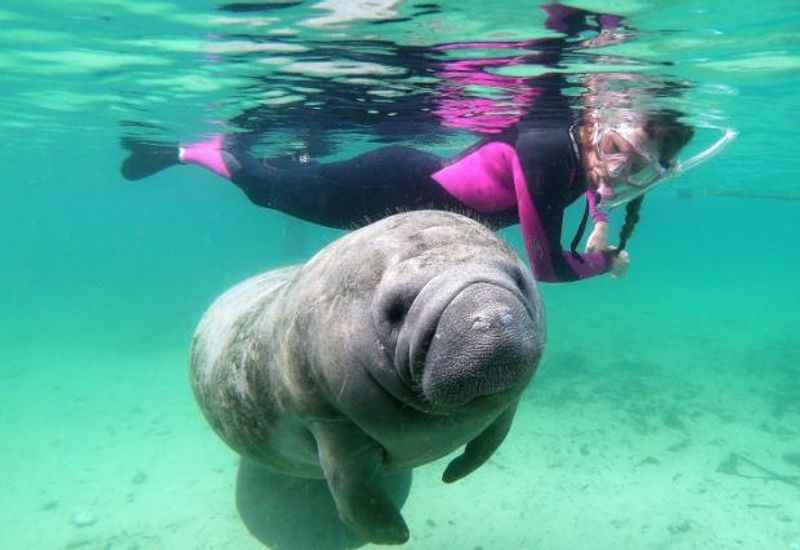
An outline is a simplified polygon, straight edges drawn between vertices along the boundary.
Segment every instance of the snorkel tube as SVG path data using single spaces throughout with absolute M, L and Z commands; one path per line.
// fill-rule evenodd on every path
M 693 156 L 684 162 L 677 162 L 674 168 L 670 169 L 670 177 L 674 176 L 678 176 L 708 160 L 723 150 L 725 146 L 736 138 L 738 132 L 731 128 L 727 128 L 723 130 L 723 135 L 714 143 L 703 151 Z
M 718 140 L 704 150 L 684 161 L 676 161 L 668 168 L 660 172 L 658 176 L 649 184 L 639 187 L 626 187 L 625 192 L 615 192 L 614 195 L 602 197 L 598 207 L 607 211 L 631 201 L 671 178 L 679 176 L 707 161 L 723 150 L 738 135 L 737 131 L 731 128 L 722 129 L 723 134 Z

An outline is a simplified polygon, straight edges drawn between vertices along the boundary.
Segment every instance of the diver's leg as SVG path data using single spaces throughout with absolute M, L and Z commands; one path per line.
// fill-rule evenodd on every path
M 233 153 L 236 163 L 231 162 L 231 180 L 244 191 L 255 204 L 275 209 L 307 221 L 331 227 L 348 229 L 361 226 L 398 211 L 425 209 L 460 209 L 461 204 L 430 177 L 442 167 L 442 160 L 438 157 L 409 147 L 391 146 L 377 149 L 347 160 L 321 164 L 312 162 L 280 162 L 276 159 L 257 160 L 247 155 Z
M 287 157 L 262 160 L 254 158 L 240 141 L 231 136 L 216 135 L 204 141 L 178 146 L 161 145 L 149 150 L 135 150 L 123 165 L 123 175 L 128 179 L 140 179 L 176 163 L 198 165 L 230 181 L 239 187 L 254 204 L 277 210 L 301 219 L 330 227 L 348 229 L 361 226 L 396 212 L 428 208 L 464 211 L 464 206 L 431 177 L 443 166 L 443 160 L 436 156 L 410 147 L 396 146 L 382 147 L 347 160 L 328 163 L 304 162 Z M 157 153 L 170 161 L 159 164 L 146 156 L 151 153 Z

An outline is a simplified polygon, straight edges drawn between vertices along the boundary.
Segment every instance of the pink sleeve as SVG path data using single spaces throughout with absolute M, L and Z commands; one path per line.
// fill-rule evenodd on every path
M 590 252 L 579 254 L 580 260 L 573 255 L 570 251 L 563 251 L 564 258 L 578 277 L 578 279 L 583 279 L 606 273 L 610 270 L 610 265 L 607 255 L 601 252 Z
M 509 160 L 511 165 L 517 201 L 518 214 L 525 246 L 535 278 L 540 281 L 551 282 L 558 282 L 550 258 L 550 252 L 545 233 L 529 192 L 527 182 L 523 170 L 516 152 L 511 152 Z
M 601 222 L 606 223 L 608 222 L 608 216 L 606 212 L 604 212 L 598 208 L 597 201 L 598 196 L 597 192 L 591 189 L 587 189 L 585 194 L 589 207 L 590 214 L 592 219 L 595 223 Z
M 514 152 L 509 160 L 511 164 L 517 200 L 518 213 L 526 250 L 536 279 L 545 282 L 562 282 L 568 280 L 557 275 L 547 236 L 531 197 L 526 179 L 517 155 Z M 577 279 L 582 279 L 606 273 L 610 267 L 607 256 L 601 252 L 593 252 L 578 255 L 580 259 L 568 251 L 561 251 L 561 256 L 574 273 Z

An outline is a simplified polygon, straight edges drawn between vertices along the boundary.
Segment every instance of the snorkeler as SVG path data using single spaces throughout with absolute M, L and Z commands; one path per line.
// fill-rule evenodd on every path
M 252 202 L 308 221 L 336 228 L 355 228 L 400 210 L 439 209 L 459 211 L 496 228 L 519 224 L 535 278 L 549 282 L 573 281 L 605 273 L 620 276 L 626 271 L 629 259 L 625 247 L 639 216 L 643 193 L 668 177 L 679 173 L 685 166 L 675 160 L 694 132 L 675 111 L 633 109 L 627 97 L 615 103 L 614 93 L 605 91 L 602 77 L 587 85 L 589 101 L 583 115 L 577 114 L 573 104 L 561 92 L 566 86 L 563 74 L 539 76 L 534 108 L 509 125 L 449 160 L 405 145 L 382 147 L 347 160 L 325 163 L 312 162 L 304 158 L 256 159 L 238 135 L 218 136 L 197 143 L 169 145 L 122 140 L 130 154 L 121 167 L 124 178 L 136 181 L 175 164 L 197 164 L 236 184 Z M 583 195 L 587 200 L 583 219 L 569 250 L 562 249 L 561 236 L 565 209 Z M 607 209 L 626 204 L 626 216 L 617 249 L 608 245 Z M 590 214 L 595 224 L 583 253 L 576 251 Z M 616 28 L 618 21 L 611 21 L 608 28 Z M 557 21 L 570 20 L 562 15 Z
M 256 159 L 234 141 L 218 136 L 202 142 L 179 146 L 128 144 L 132 154 L 122 163 L 123 176 L 134 181 L 173 164 L 193 164 L 201 166 L 236 184 L 253 203 L 312 222 L 335 228 L 354 228 L 399 210 L 442 209 L 463 212 L 496 228 L 520 223 L 526 248 L 536 279 L 549 282 L 570 281 L 604 273 L 623 274 L 629 260 L 623 250 L 635 224 L 644 191 L 680 169 L 674 158 L 693 135 L 692 128 L 678 120 L 678 112 L 656 111 L 638 116 L 636 126 L 627 121 L 605 126 L 601 119 L 579 125 L 570 118 L 553 125 L 526 119 L 505 133 L 480 142 L 451 160 L 405 146 L 385 146 L 348 160 L 326 163 L 305 162 L 301 159 Z M 571 251 L 563 250 L 560 242 L 564 210 L 585 193 L 588 211 L 597 223 L 584 253 L 574 251 L 580 236 L 576 235 Z M 612 207 L 628 204 L 618 250 L 608 246 L 605 207 Z

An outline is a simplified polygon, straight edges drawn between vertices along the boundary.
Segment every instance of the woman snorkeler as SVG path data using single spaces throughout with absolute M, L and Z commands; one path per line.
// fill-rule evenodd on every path
M 626 80 L 631 75 L 606 75 L 587 78 L 583 115 L 560 91 L 567 86 L 563 74 L 537 76 L 537 87 L 531 97 L 534 108 L 450 160 L 407 146 L 385 146 L 347 160 L 324 163 L 310 162 L 306 159 L 256 159 L 237 135 L 218 135 L 193 144 L 167 145 L 128 140 L 122 142 L 131 153 L 121 166 L 124 178 L 135 181 L 175 164 L 197 164 L 236 184 L 253 203 L 322 225 L 349 230 L 399 210 L 442 209 L 464 213 L 497 229 L 519 223 L 535 278 L 548 282 L 573 281 L 605 273 L 622 276 L 630 262 L 625 247 L 638 219 L 644 193 L 660 181 L 678 174 L 717 151 L 733 136 L 728 133 L 710 149 L 684 164 L 675 160 L 695 132 L 674 110 L 633 108 L 627 92 L 609 91 L 608 81 Z M 560 243 L 565 209 L 583 195 L 587 200 L 583 219 L 568 251 Z M 607 209 L 626 204 L 626 217 L 616 249 L 608 245 Z M 571 21 L 585 22 L 588 13 L 558 5 L 549 14 L 555 25 Z M 617 28 L 620 21 L 612 16 L 597 16 L 597 30 L 602 34 Z M 576 252 L 590 214 L 595 224 L 583 253 Z M 456 72 L 462 79 L 471 75 L 460 66 Z M 483 80 L 494 77 L 479 69 L 477 76 Z M 577 34 L 573 24 L 567 34 Z M 453 109 L 441 108 L 449 115 Z

